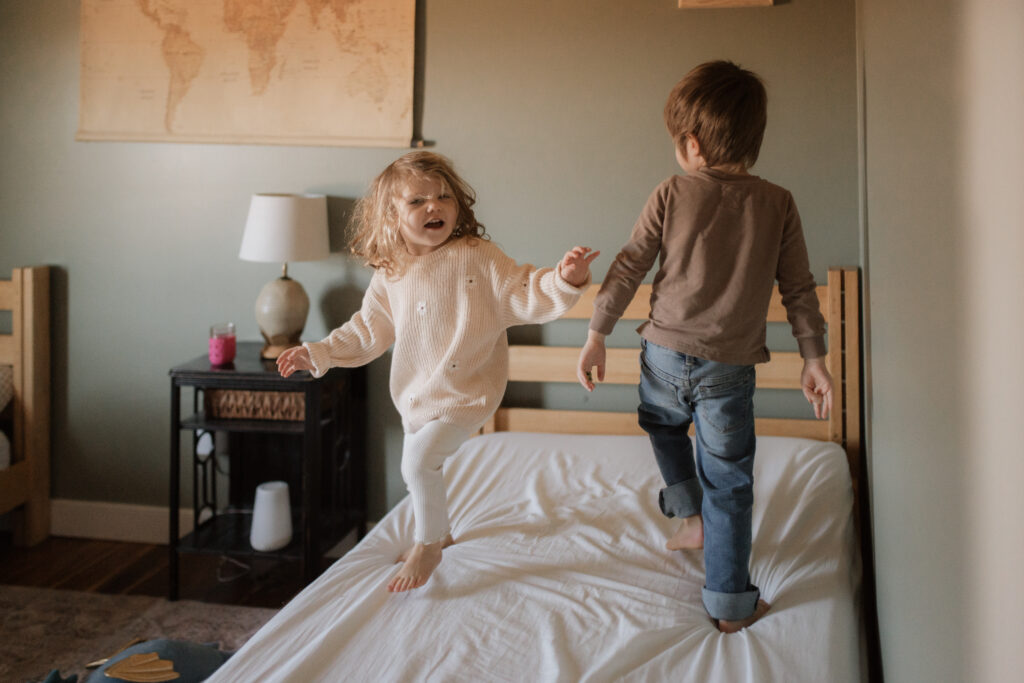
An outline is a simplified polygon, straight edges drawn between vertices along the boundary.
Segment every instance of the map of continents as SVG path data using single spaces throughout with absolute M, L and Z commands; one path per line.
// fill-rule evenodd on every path
M 78 139 L 328 145 L 409 146 L 412 136 L 415 0 L 82 0 L 80 105 Z

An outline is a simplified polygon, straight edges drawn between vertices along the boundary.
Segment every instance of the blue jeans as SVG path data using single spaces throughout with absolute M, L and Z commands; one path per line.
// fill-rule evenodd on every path
M 703 605 L 714 619 L 739 620 L 752 615 L 761 593 L 749 581 L 749 561 L 752 541 L 753 467 L 755 451 L 753 400 L 755 385 L 755 366 L 726 364 L 692 357 L 642 339 L 639 424 L 648 434 L 666 486 L 660 493 L 659 502 L 663 513 L 669 517 L 703 516 L 706 581 L 703 591 Z M 696 426 L 696 461 L 688 432 L 691 422 Z

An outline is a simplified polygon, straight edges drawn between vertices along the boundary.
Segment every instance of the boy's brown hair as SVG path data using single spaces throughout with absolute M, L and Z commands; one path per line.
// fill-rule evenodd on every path
M 666 125 L 677 147 L 685 150 L 687 135 L 693 135 L 699 144 L 701 154 L 708 166 L 730 163 L 742 163 L 748 168 L 756 162 L 763 138 L 767 116 L 767 94 L 759 76 L 728 61 L 711 61 L 697 66 L 678 82 L 669 95 L 664 111 Z
M 375 269 L 381 268 L 390 277 L 401 277 L 406 264 L 408 251 L 399 230 L 399 218 L 395 203 L 404 188 L 405 183 L 412 177 L 437 179 L 456 200 L 457 208 L 456 224 L 451 239 L 470 238 L 488 239 L 484 225 L 477 220 L 472 208 L 476 200 L 475 191 L 456 172 L 451 161 L 442 155 L 427 151 L 415 151 L 406 154 L 394 161 L 375 178 L 368 193 L 356 203 L 355 210 L 350 222 L 351 252 Z

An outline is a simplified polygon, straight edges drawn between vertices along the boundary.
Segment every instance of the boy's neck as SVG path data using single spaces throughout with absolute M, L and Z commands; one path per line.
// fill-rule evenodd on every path
M 747 168 L 743 163 L 736 163 L 734 164 L 720 164 L 713 166 L 704 166 L 704 168 L 725 173 L 736 175 L 749 175 Z

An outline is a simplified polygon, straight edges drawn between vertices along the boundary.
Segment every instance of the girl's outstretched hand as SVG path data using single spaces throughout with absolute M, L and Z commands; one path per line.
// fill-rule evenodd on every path
M 566 282 L 575 287 L 583 285 L 589 277 L 589 266 L 599 255 L 601 251 L 593 251 L 588 247 L 575 246 L 565 254 L 558 267 L 559 273 Z
M 284 377 L 288 377 L 298 370 L 313 370 L 314 368 L 308 350 L 303 346 L 299 345 L 286 350 L 277 358 L 276 363 L 280 374 Z

